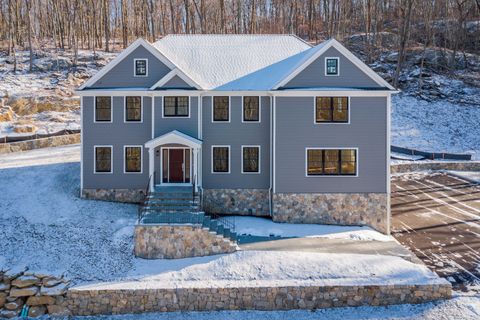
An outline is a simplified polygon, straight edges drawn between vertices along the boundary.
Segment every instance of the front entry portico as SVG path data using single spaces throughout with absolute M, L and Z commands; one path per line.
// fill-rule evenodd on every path
M 201 184 L 202 179 L 201 174 L 201 149 L 202 141 L 175 130 L 153 139 L 145 143 L 145 147 L 149 150 L 149 179 L 150 191 L 152 191 L 156 183 L 162 185 L 181 184 L 194 185 L 197 189 Z M 155 156 L 160 157 L 159 166 L 155 164 Z M 155 176 L 159 177 L 160 179 L 155 180 Z

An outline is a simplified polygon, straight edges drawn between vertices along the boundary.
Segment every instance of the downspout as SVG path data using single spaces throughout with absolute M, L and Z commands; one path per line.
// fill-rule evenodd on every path
M 272 193 L 273 187 L 273 101 L 274 97 L 271 93 L 267 93 L 270 99 L 270 152 L 270 183 L 268 192 L 269 200 L 269 213 L 270 217 L 273 217 L 273 191 Z

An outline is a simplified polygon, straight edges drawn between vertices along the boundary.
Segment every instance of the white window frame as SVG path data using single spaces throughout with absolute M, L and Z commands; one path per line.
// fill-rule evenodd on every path
M 241 173 L 244 174 L 261 174 L 261 146 L 259 145 L 242 145 L 241 148 Z M 244 172 L 243 162 L 244 162 L 243 152 L 245 147 L 254 147 L 258 148 L 258 172 Z
M 113 102 L 114 96 L 102 95 L 98 95 L 100 96 L 96 96 L 92 97 L 94 98 L 93 105 L 94 103 L 93 113 L 93 117 L 94 123 L 105 123 L 105 124 L 109 123 L 113 123 Z M 111 101 L 110 106 L 110 121 L 97 121 L 96 118 L 96 98 L 98 97 L 110 97 Z
M 325 65 L 325 71 L 324 69 L 325 76 L 329 77 L 333 77 L 340 76 L 340 58 L 338 57 L 325 57 L 324 63 Z M 328 74 L 327 71 L 327 61 L 332 59 L 337 60 L 337 74 Z
M 230 174 L 232 170 L 231 165 L 231 160 L 232 156 L 231 151 L 231 146 L 229 145 L 212 145 L 211 148 L 211 173 L 214 174 Z M 218 148 L 216 147 L 224 147 L 228 148 L 228 172 L 215 172 L 214 169 L 214 155 L 213 157 L 214 151 L 213 153 L 214 148 Z
M 313 99 L 313 121 L 315 125 L 347 125 L 351 123 L 351 96 L 346 96 L 348 99 L 348 121 L 346 122 L 333 122 L 335 121 L 329 122 L 317 122 L 316 119 L 316 99 L 319 98 L 336 98 L 345 97 L 345 95 L 343 96 L 314 96 Z
M 134 77 L 148 77 L 148 64 L 149 66 L 148 59 L 146 58 L 138 58 L 134 59 L 134 64 L 133 69 L 134 67 L 133 73 Z M 146 74 L 144 75 L 137 75 L 136 72 L 136 62 L 140 60 L 145 60 L 146 62 Z
M 143 172 L 143 153 L 144 153 L 142 145 L 124 145 L 123 150 L 123 173 L 126 174 L 142 174 Z M 141 157 L 140 161 L 141 165 L 140 172 L 127 172 L 126 169 L 126 148 L 129 147 L 140 147 L 141 151 L 140 155 Z
M 241 102 L 242 104 L 242 113 L 241 120 L 242 118 L 242 123 L 252 123 L 256 124 L 261 123 L 261 118 L 262 102 L 262 96 L 258 96 L 259 100 L 259 117 L 258 121 L 245 121 L 244 116 L 244 97 L 246 96 L 242 96 Z M 249 96 L 247 97 L 252 97 L 256 95 L 251 95 L 253 96 Z
M 111 145 L 94 145 L 93 152 L 94 153 L 93 160 L 93 173 L 96 174 L 113 174 L 114 169 L 113 164 L 113 146 Z M 98 148 L 99 147 L 107 147 L 111 149 L 111 171 L 109 172 L 97 172 L 96 169 L 96 148 Z
M 304 156 L 305 154 L 305 177 L 310 178 L 352 178 L 359 177 L 360 164 L 359 157 L 359 148 L 357 147 L 307 147 L 306 146 Z M 356 150 L 356 174 L 354 175 L 340 175 L 342 174 L 336 175 L 308 175 L 308 150 Z
M 176 96 L 163 96 L 162 99 L 162 118 L 169 119 L 189 119 L 191 116 L 191 107 L 190 109 L 191 103 L 191 96 L 188 96 L 188 106 L 187 108 L 188 112 L 188 116 L 166 116 L 165 113 L 165 98 L 168 97 L 183 97 L 185 96 L 178 95 Z
M 124 96 L 124 108 L 123 106 L 124 112 L 124 123 L 143 123 L 143 116 L 144 118 L 143 110 L 144 112 L 143 103 L 143 96 L 135 96 L 131 95 L 133 96 Z M 141 110 L 141 117 L 140 121 L 136 121 L 128 120 L 126 119 L 127 115 L 126 104 L 126 98 L 128 97 L 140 97 L 140 102 L 141 102 L 140 106 Z
M 214 123 L 230 123 L 231 121 L 231 96 L 228 96 L 228 117 L 229 117 L 228 121 L 214 120 L 214 97 L 216 96 L 212 96 L 211 99 L 211 122 Z M 243 119 L 243 116 L 242 117 Z

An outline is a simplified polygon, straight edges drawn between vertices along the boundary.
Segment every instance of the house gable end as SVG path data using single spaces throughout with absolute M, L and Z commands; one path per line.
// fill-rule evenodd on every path
M 379 89 L 395 90 L 391 85 L 377 74 L 370 68 L 336 40 L 332 39 L 313 48 L 313 54 L 306 55 L 305 59 L 298 64 L 292 71 L 275 85 L 272 89 L 285 89 L 326 87 Z M 334 75 L 327 75 L 326 68 L 326 58 L 338 59 L 338 74 Z

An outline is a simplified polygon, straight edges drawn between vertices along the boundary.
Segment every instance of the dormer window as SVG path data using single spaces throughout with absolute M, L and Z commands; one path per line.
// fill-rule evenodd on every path
M 146 77 L 148 74 L 148 60 L 146 59 L 135 59 L 134 62 L 134 67 L 135 71 L 134 75 L 137 77 Z
M 338 76 L 339 74 L 339 58 L 326 58 L 325 61 L 325 75 L 328 76 Z

